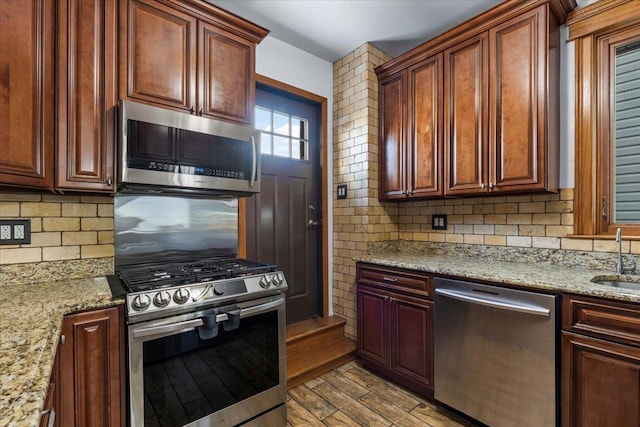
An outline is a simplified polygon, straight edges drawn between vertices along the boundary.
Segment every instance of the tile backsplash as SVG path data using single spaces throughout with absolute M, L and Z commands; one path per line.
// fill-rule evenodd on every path
M 0 246 L 0 283 L 13 282 L 31 282 L 111 274 L 113 270 L 113 232 L 114 228 L 113 215 L 113 200 L 112 196 L 58 195 L 27 193 L 0 193 L 0 218 L 22 218 L 31 220 L 31 244 Z

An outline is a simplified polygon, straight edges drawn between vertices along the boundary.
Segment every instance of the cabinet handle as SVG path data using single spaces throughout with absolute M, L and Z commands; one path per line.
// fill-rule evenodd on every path
M 111 177 L 110 177 L 108 178 L 107 179 L 107 183 L 106 181 L 108 187 L 112 186 L 113 182 Z
M 491 181 L 489 184 L 489 190 L 492 190 L 494 187 L 494 185 Z
M 390 298 L 388 295 L 385 295 L 384 297 L 384 301 L 387 302 L 389 302 Z
M 194 114 L 195 111 L 193 106 L 191 106 L 189 110 L 190 114 Z
M 483 189 L 487 186 L 485 184 L 483 181 L 480 185 L 480 188 Z
M 393 283 L 397 282 L 397 279 L 395 279 L 388 277 L 384 276 L 386 277 L 383 277 L 383 281 L 391 283 Z
M 200 109 L 198 114 L 200 115 L 198 116 L 203 116 L 203 108 Z
M 63 346 L 66 342 L 66 338 L 65 335 L 61 335 L 60 340 L 60 342 Z
M 55 426 L 55 423 L 56 413 L 54 409 L 48 409 L 43 411 L 42 410 L 41 416 L 49 415 L 48 420 L 47 427 L 51 427 Z

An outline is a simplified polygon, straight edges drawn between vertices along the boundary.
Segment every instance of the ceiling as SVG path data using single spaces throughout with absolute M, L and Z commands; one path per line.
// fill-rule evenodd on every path
M 211 3 L 238 15 L 270 30 L 273 37 L 333 63 L 366 42 L 370 42 L 393 57 L 397 56 L 433 37 L 500 3 L 502 0 L 206 0 Z

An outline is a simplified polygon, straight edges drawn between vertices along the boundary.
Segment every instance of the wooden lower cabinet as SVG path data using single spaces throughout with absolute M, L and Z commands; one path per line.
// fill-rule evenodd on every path
M 44 406 L 39 426 L 42 427 L 48 427 L 52 426 L 56 427 L 60 425 L 56 419 L 58 408 L 59 396 L 59 389 L 58 385 L 59 381 L 59 351 L 56 355 L 48 388 Z
M 562 332 L 562 347 L 563 359 L 562 364 L 564 385 L 563 396 L 563 426 L 588 426 L 609 427 L 640 426 L 640 349 L 598 339 Z
M 116 427 L 125 425 L 124 399 L 125 393 L 124 322 L 123 305 L 109 308 L 72 314 L 64 317 L 61 339 L 58 351 L 60 366 L 58 378 L 59 396 L 56 425 L 66 427 L 79 426 L 105 426 Z
M 562 406 L 562 426 L 569 427 L 595 426 L 602 427 L 640 427 L 640 307 L 636 304 L 622 303 L 603 299 L 569 295 L 563 295 L 562 320 L 562 365 L 561 370 Z
M 357 313 L 358 353 L 367 367 L 408 388 L 427 397 L 433 397 L 433 302 L 422 295 L 413 294 L 400 284 L 402 277 L 394 278 L 389 269 L 385 269 L 384 281 L 380 281 L 380 286 L 365 284 L 366 280 L 357 282 Z M 424 281 L 430 281 L 428 276 Z

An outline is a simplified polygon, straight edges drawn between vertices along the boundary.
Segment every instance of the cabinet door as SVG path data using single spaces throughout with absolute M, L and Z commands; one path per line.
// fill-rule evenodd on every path
M 444 117 L 445 167 L 446 178 L 445 195 L 468 194 L 482 193 L 487 184 L 486 170 L 487 142 L 487 118 L 488 106 L 487 102 L 488 62 L 487 35 L 483 33 L 449 49 L 444 52 Z
M 123 40 L 121 47 L 120 85 L 121 97 L 146 101 L 154 104 L 194 111 L 196 96 L 196 70 L 197 24 L 195 18 L 158 2 L 150 0 L 129 0 L 122 12 L 121 29 Z
M 357 313 L 358 351 L 361 356 L 378 363 L 384 367 L 388 367 L 389 338 L 388 335 L 389 328 L 388 309 L 388 294 L 377 289 L 359 285 L 357 293 Z
M 53 62 L 55 34 L 55 17 L 54 2 L 47 0 L 1 0 L 0 5 L 0 26 L 2 33 L 0 40 L 0 184 L 53 189 L 54 180 L 53 167 L 54 151 L 54 100 L 53 96 L 54 74 L 54 66 Z
M 254 65 L 255 51 L 254 44 L 212 25 L 203 22 L 199 24 L 199 42 L 198 66 L 199 82 L 198 92 L 199 115 L 212 116 L 249 124 L 253 124 L 253 109 L 255 94 L 255 86 Z
M 58 34 L 58 92 L 57 99 L 58 123 L 56 188 L 63 189 L 98 191 L 113 191 L 115 136 L 115 110 L 117 103 L 116 63 L 117 1 L 91 0 L 65 0 L 59 2 L 58 19 L 60 30 Z
M 408 103 L 409 133 L 407 137 L 407 189 L 409 197 L 416 198 L 442 195 L 442 62 L 442 53 L 423 61 L 408 69 Z
M 433 388 L 433 302 L 396 294 L 390 294 L 391 353 L 390 357 L 391 369 L 395 372 L 407 377 L 411 380 L 429 388 Z
M 62 327 L 63 343 L 60 347 L 60 401 L 59 426 L 116 426 L 123 425 L 124 408 L 122 403 L 123 391 L 125 387 L 122 369 L 124 348 L 123 337 L 122 310 L 120 306 L 106 309 L 86 312 L 65 316 Z
M 380 101 L 380 128 L 379 155 L 379 199 L 383 200 L 402 199 L 406 198 L 405 178 L 406 174 L 405 165 L 404 129 L 406 128 L 405 117 L 406 91 L 404 74 L 400 73 L 381 81 L 379 93 Z
M 545 185 L 546 143 L 545 102 L 546 97 L 547 13 L 545 5 L 517 17 L 489 30 L 490 88 L 490 128 L 489 181 L 493 191 L 509 191 L 543 189 Z
M 610 342 L 562 332 L 562 396 L 563 426 L 592 426 L 605 427 L 640 426 L 640 349 Z

